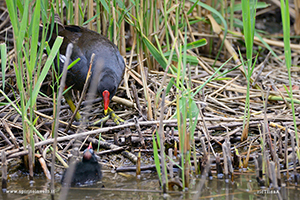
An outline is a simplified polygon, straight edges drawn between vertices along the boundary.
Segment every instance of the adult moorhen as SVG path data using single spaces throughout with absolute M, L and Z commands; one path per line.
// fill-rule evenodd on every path
M 65 37 L 60 48 L 59 63 L 59 71 L 62 72 L 65 59 L 66 49 L 69 43 L 73 43 L 73 49 L 70 60 L 70 64 L 79 57 L 80 61 L 75 64 L 67 73 L 66 85 L 67 87 L 72 86 L 72 89 L 82 91 L 84 85 L 88 74 L 91 56 L 94 52 L 95 56 L 91 69 L 92 74 L 89 83 L 90 88 L 94 87 L 96 91 L 102 98 L 104 106 L 104 113 L 106 116 L 109 111 L 117 124 L 122 120 L 117 116 L 114 113 L 109 107 L 109 103 L 111 99 L 115 94 L 124 74 L 125 66 L 124 60 L 116 46 L 116 45 L 106 38 L 98 33 L 83 27 L 72 25 L 63 25 L 58 15 L 55 14 L 54 28 L 52 33 L 49 31 L 46 38 L 51 48 L 57 36 Z M 75 111 L 75 107 L 69 92 L 66 92 L 65 98 L 70 107 L 73 112 Z M 76 113 L 76 118 L 78 121 L 81 117 L 79 113 Z M 49 38 L 50 34 L 52 38 Z
M 92 148 L 92 144 L 90 143 L 89 147 L 85 150 L 83 154 L 82 161 L 74 161 L 75 163 L 71 163 L 71 165 L 73 164 L 74 166 L 74 170 L 72 171 L 71 167 L 66 170 L 63 174 L 61 181 L 62 184 L 65 185 L 78 186 L 82 185 L 91 184 L 101 180 L 102 177 L 101 166 L 98 162 L 96 157 Z M 70 179 L 68 179 L 68 176 L 71 176 Z

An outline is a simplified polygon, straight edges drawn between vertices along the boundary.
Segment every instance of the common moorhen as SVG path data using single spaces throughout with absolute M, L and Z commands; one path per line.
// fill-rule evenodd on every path
M 112 112 L 114 116 L 118 118 L 113 120 L 118 124 L 121 119 L 117 116 L 113 112 L 109 107 L 109 103 L 111 99 L 115 94 L 124 74 L 125 66 L 124 60 L 115 44 L 100 34 L 86 28 L 73 25 L 68 25 L 64 26 L 56 13 L 55 16 L 54 28 L 52 34 L 49 31 L 47 37 L 50 46 L 51 48 L 57 36 L 62 36 L 64 39 L 60 49 L 59 59 L 60 63 L 58 71 L 62 72 L 65 59 L 66 49 L 69 43 L 73 43 L 73 49 L 70 60 L 70 64 L 79 57 L 80 61 L 73 66 L 67 73 L 66 86 L 72 86 L 72 89 L 81 91 L 83 88 L 86 80 L 92 54 L 94 53 L 95 57 L 91 69 L 92 74 L 89 82 L 89 86 L 95 86 L 96 91 L 102 98 L 104 106 L 104 112 L 106 116 L 108 112 Z M 71 99 L 71 95 L 67 91 L 65 98 L 71 109 L 74 113 L 75 107 Z M 78 120 L 82 117 L 76 113 L 76 119 Z M 49 38 L 50 34 L 52 38 Z
M 70 181 L 70 185 L 72 186 L 90 184 L 94 183 L 101 180 L 102 177 L 101 166 L 98 162 L 96 157 L 92 148 L 92 147 L 91 143 L 87 149 L 86 148 L 83 154 L 82 161 L 74 161 L 74 171 L 70 173 L 69 170 L 71 170 L 69 167 L 63 174 L 61 181 L 62 184 L 67 184 L 68 186 L 68 176 L 71 176 Z

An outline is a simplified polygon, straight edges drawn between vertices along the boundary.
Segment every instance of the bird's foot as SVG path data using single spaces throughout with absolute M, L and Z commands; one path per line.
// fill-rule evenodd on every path
M 93 123 L 93 125 L 98 125 L 100 124 L 102 128 L 102 126 L 110 117 L 118 126 L 119 124 L 124 122 L 124 120 L 122 119 L 117 115 L 115 113 L 112 109 L 108 107 L 108 115 Z
M 116 114 L 115 113 L 112 109 L 108 107 L 108 114 L 113 121 L 118 125 L 119 125 L 119 124 L 124 122 L 124 120 L 122 119 Z
M 92 123 L 91 125 L 94 126 L 99 126 L 99 124 L 102 129 L 103 125 L 110 117 L 109 115 L 108 115 L 104 117 L 99 120 L 97 120 L 97 121 Z

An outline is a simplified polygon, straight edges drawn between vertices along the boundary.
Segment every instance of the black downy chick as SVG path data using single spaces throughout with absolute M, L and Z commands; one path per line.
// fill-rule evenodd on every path
M 66 185 L 77 186 L 95 183 L 96 182 L 101 180 L 102 178 L 101 165 L 99 164 L 92 148 L 92 147 L 91 143 L 88 148 L 84 151 L 82 161 L 76 162 L 75 160 L 75 168 L 72 175 L 71 180 L 69 185 L 67 182 L 67 177 L 68 177 L 71 170 L 69 167 L 64 173 L 61 180 L 61 183 Z

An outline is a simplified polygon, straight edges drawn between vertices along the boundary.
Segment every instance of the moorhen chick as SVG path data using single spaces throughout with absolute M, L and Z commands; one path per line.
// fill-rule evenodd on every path
M 68 182 L 67 177 L 71 175 L 70 181 L 70 185 L 72 186 L 78 186 L 87 184 L 91 184 L 101 180 L 102 177 L 101 166 L 98 162 L 95 154 L 92 148 L 92 144 L 90 143 L 89 147 L 85 150 L 83 154 L 82 161 L 74 161 L 74 169 L 73 173 L 68 170 L 72 170 L 69 168 L 64 171 L 61 181 L 61 183 L 65 185 L 69 185 L 67 182 Z
M 54 28 L 51 35 L 50 30 L 46 38 L 48 40 L 49 46 L 52 47 L 57 36 L 65 37 L 60 48 L 59 62 L 60 62 L 58 71 L 62 72 L 64 63 L 66 58 L 65 56 L 67 47 L 69 43 L 73 43 L 73 50 L 70 59 L 70 63 L 80 57 L 80 61 L 76 63 L 73 67 L 69 69 L 67 73 L 66 86 L 76 90 L 82 91 L 86 80 L 89 69 L 91 57 L 94 52 L 95 56 L 91 69 L 92 72 L 89 83 L 90 89 L 92 85 L 96 87 L 96 93 L 102 97 L 104 108 L 104 114 L 110 113 L 114 121 L 119 125 L 119 121 L 123 121 L 109 108 L 109 102 L 115 94 L 124 74 L 125 66 L 124 60 L 115 44 L 114 44 L 107 38 L 98 33 L 83 27 L 72 25 L 63 25 L 58 15 L 55 14 Z M 74 112 L 75 108 L 70 92 L 66 92 L 64 96 L 72 111 Z M 81 117 L 79 113 L 76 113 L 76 118 L 78 121 Z M 50 34 L 52 38 L 49 38 Z

